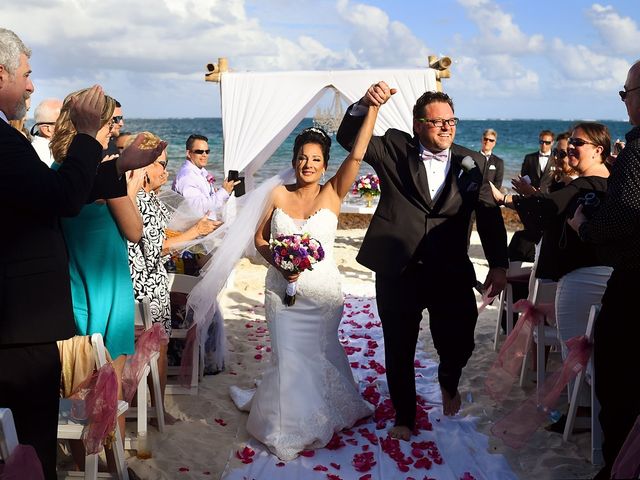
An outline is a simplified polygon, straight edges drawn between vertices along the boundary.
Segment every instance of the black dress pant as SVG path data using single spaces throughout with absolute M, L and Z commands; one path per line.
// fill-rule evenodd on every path
M 57 432 L 61 367 L 57 345 L 53 343 L 21 346 L 0 346 L 0 407 L 11 409 L 16 427 L 19 443 L 33 446 L 41 462 L 46 479 L 56 480 L 56 466 Z
M 622 271 L 615 268 L 608 283 L 602 301 L 602 307 L 595 324 L 594 335 L 594 370 L 596 395 L 601 405 L 599 418 L 603 433 L 603 455 L 605 462 L 604 470 L 608 472 L 613 465 L 619 451 L 640 412 L 640 371 L 638 367 L 638 342 L 640 338 L 640 317 L 637 300 L 640 271 Z
M 416 413 L 416 397 L 414 359 L 423 309 L 428 309 L 430 330 L 434 344 L 439 356 L 438 378 L 441 386 L 453 397 L 456 393 L 462 370 L 471 356 L 474 348 L 474 331 L 478 315 L 473 285 L 476 281 L 460 283 L 460 276 L 427 272 L 421 264 L 410 266 L 399 278 L 377 275 L 376 282 L 377 304 L 384 334 L 386 373 L 391 399 L 396 412 L 396 424 L 414 428 Z

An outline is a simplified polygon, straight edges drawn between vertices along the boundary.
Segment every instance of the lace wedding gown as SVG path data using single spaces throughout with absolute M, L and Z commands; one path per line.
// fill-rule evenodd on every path
M 351 426 L 359 419 L 372 414 L 374 408 L 361 397 L 351 371 L 346 354 L 338 340 L 338 328 L 344 308 L 340 274 L 333 260 L 333 249 L 338 217 L 330 210 L 323 208 L 306 220 L 293 219 L 281 209 L 276 209 L 272 215 L 271 236 L 307 232 L 322 243 L 326 258 L 314 266 L 313 270 L 304 272 L 299 276 L 295 304 L 289 308 L 282 303 L 287 282 L 275 268 L 270 267 L 266 277 L 265 309 L 271 339 L 272 355 L 271 364 L 265 372 L 252 400 L 247 429 L 251 435 L 266 445 L 279 459 L 292 460 L 304 449 L 325 447 L 335 432 Z

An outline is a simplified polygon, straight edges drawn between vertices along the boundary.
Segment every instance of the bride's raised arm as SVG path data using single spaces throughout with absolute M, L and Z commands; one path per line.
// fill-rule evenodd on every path
M 371 139 L 380 106 L 369 106 L 368 111 L 358 133 L 352 149 L 335 174 L 329 181 L 335 191 L 338 195 L 341 201 L 351 189 L 359 170 L 361 162 L 366 154 L 367 147 Z

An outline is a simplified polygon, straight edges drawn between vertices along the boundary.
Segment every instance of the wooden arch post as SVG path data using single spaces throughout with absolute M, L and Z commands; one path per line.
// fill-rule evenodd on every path
M 218 58 L 218 63 L 209 63 L 206 65 L 207 73 L 205 73 L 205 81 L 214 82 L 220 82 L 220 78 L 221 74 L 228 71 L 228 65 L 227 58 L 223 57 Z
M 445 56 L 439 58 L 435 55 L 429 55 L 428 58 L 428 63 L 429 67 L 436 70 L 436 85 L 437 91 L 442 92 L 442 84 L 441 80 L 444 78 L 451 78 L 451 73 L 449 68 L 452 63 L 451 57 Z

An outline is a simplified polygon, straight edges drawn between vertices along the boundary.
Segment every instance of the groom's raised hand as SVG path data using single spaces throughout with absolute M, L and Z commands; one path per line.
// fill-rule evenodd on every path
M 370 86 L 364 96 L 359 103 L 362 105 L 379 107 L 388 101 L 391 96 L 398 91 L 394 88 L 390 88 L 386 82 L 381 81 Z

